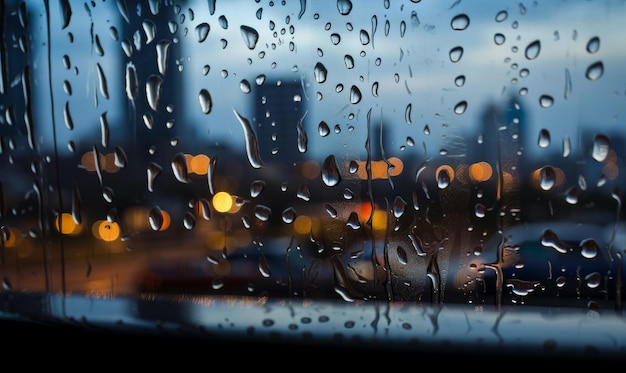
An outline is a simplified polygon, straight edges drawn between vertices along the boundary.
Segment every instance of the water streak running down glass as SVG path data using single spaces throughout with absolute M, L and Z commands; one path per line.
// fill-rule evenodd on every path
M 156 1 L 99 0 L 78 3 L 66 0 L 37 2 L 5 0 L 0 1 L 0 270 L 4 294 L 36 293 L 69 299 L 73 296 L 138 300 L 157 297 L 192 297 L 234 296 L 268 300 L 310 300 L 342 305 L 380 302 L 426 306 L 458 305 L 497 310 L 509 307 L 564 307 L 586 312 L 621 314 L 624 297 L 626 228 L 622 196 L 626 183 L 626 47 L 626 6 L 622 1 L 487 2 L 437 1 Z

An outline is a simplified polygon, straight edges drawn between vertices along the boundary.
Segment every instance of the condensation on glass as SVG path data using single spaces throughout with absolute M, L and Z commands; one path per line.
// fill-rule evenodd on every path
M 225 294 L 348 301 L 374 300 L 489 305 L 563 305 L 587 308 L 622 308 L 624 217 L 626 87 L 625 4 L 617 1 L 520 2 L 400 1 L 141 1 L 35 2 L 0 0 L 2 38 L 0 46 L 0 270 L 4 290 L 100 295 L 191 294 Z

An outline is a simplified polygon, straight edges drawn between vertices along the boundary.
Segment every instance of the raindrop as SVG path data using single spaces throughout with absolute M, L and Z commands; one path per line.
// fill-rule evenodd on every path
M 344 62 L 347 69 L 353 69 L 354 67 L 354 60 L 352 56 L 348 54 L 347 53 L 344 57 Z
M 250 93 L 251 91 L 251 86 L 248 80 L 244 79 L 242 81 L 241 79 L 239 86 L 242 92 L 246 94 Z
M 262 193 L 265 188 L 266 184 L 263 180 L 256 180 L 254 181 L 253 181 L 250 187 L 250 194 L 252 198 L 256 198 L 257 197 Z
M 190 230 L 194 228 L 195 227 L 196 221 L 195 217 L 192 212 L 187 211 L 184 215 L 183 220 L 183 225 L 185 229 Z
M 599 37 L 595 36 L 590 39 L 587 44 L 586 49 L 588 53 L 593 54 L 598 52 L 600 45 L 600 41 Z
M 445 169 L 441 169 L 437 175 L 437 184 L 440 189 L 444 189 L 448 187 L 450 183 L 450 176 L 447 170 Z
M 212 99 L 210 94 L 207 89 L 202 89 L 200 90 L 198 98 L 201 109 L 204 114 L 208 114 L 211 112 L 213 104 L 212 103 Z
M 157 65 L 159 73 L 163 76 L 165 76 L 167 72 L 167 68 L 171 41 L 167 40 L 162 40 L 156 45 L 157 57 Z
M 311 197 L 310 191 L 306 182 L 302 182 L 304 183 L 301 183 L 297 191 L 297 197 L 302 200 L 307 201 L 309 201 Z
M 134 101 L 136 99 L 138 92 L 138 80 L 136 70 L 134 64 L 130 62 L 126 64 L 125 83 L 125 89 L 128 100 Z
M 234 113 L 241 125 L 244 132 L 246 148 L 246 152 L 248 160 L 252 167 L 257 168 L 257 169 L 263 167 L 263 163 L 260 157 L 259 150 L 258 141 L 255 133 L 248 119 L 240 115 L 237 111 L 233 109 Z
M 496 45 L 500 45 L 504 44 L 504 43 L 506 39 L 504 35 L 500 33 L 496 33 L 494 36 L 494 41 Z
M 496 22 L 501 22 L 507 19 L 508 15 L 508 12 L 505 10 L 501 10 L 503 11 L 500 11 L 496 14 L 495 19 Z
M 554 231 L 550 229 L 546 229 L 542 234 L 541 239 L 541 244 L 546 247 L 550 247 L 554 249 L 558 252 L 563 254 L 568 252 L 569 246 L 561 241 L 558 236 Z
M 546 129 L 541 129 L 541 130 L 538 137 L 538 146 L 541 148 L 547 148 L 550 144 L 550 132 Z
M 74 126 L 73 120 L 71 114 L 69 107 L 69 100 L 65 105 L 63 113 L 65 125 L 68 130 L 73 130 Z
M 305 129 L 303 125 L 303 121 L 304 117 L 299 119 L 297 123 L 297 139 L 298 151 L 301 153 L 306 153 L 308 148 L 308 137 Z
M 553 188 L 556 182 L 556 172 L 552 166 L 546 166 L 541 168 L 540 173 L 540 185 L 541 189 L 547 191 Z
M 603 62 L 599 61 L 592 64 L 587 68 L 585 76 L 590 80 L 595 81 L 593 80 L 597 80 L 603 75 L 604 69 Z
M 475 216 L 479 218 L 484 218 L 486 214 L 486 208 L 483 204 L 479 203 L 478 202 L 475 206 L 474 211 Z
M 338 166 L 335 159 L 335 155 L 329 155 L 324 161 L 322 167 L 322 174 L 321 172 L 323 182 L 328 186 L 334 186 L 341 182 L 341 177 Z
M 461 101 L 455 106 L 454 110 L 455 114 L 461 115 L 462 114 L 466 111 L 467 107 L 467 102 L 465 101 Z
M 152 74 L 154 75 L 149 76 L 146 83 L 146 94 L 149 105 L 153 111 L 157 112 L 161 94 L 161 88 L 163 83 L 163 79 L 160 76 Z
M 578 189 L 574 187 L 572 187 L 567 191 L 565 196 L 566 202 L 573 205 L 578 203 Z
M 464 49 L 460 46 L 458 46 L 453 48 L 452 48 L 449 53 L 449 57 L 451 62 L 455 63 L 459 62 L 462 57 Z
M 105 201 L 109 203 L 113 202 L 114 193 L 111 187 L 106 186 L 108 187 L 104 187 L 102 191 L 102 195 Z
M 101 94 L 105 99 L 109 99 L 109 94 L 107 81 L 103 70 L 100 64 L 98 63 L 96 64 L 98 75 L 98 81 L 99 89 Z
M 327 75 L 327 70 L 325 66 L 320 62 L 317 62 L 314 68 L 314 76 L 317 83 L 323 83 L 326 81 Z
M 155 206 L 150 210 L 149 215 L 149 223 L 151 228 L 155 231 L 159 231 L 162 227 L 164 222 L 164 218 L 163 213 L 159 206 Z
M 149 192 L 153 192 L 154 190 L 155 182 L 158 176 L 161 174 L 162 170 L 161 166 L 153 162 L 149 165 L 149 166 L 147 170 L 147 187 Z
M 406 123 L 410 125 L 412 123 L 411 118 L 411 116 L 412 104 L 409 103 L 406 108 L 405 111 L 405 119 Z
M 146 41 L 145 43 L 146 45 L 153 41 L 156 35 L 156 25 L 150 20 L 144 20 L 142 23 L 142 27 L 144 31 L 144 33 L 146 37 Z
M 282 213 L 282 218 L 283 222 L 288 224 L 293 223 L 296 218 L 297 215 L 295 209 L 292 207 L 287 207 Z
M 528 45 L 525 50 L 525 56 L 528 60 L 532 60 L 536 58 L 537 58 L 540 53 L 541 49 L 541 44 L 539 40 L 535 40 Z
M 259 254 L 259 260 L 258 267 L 259 271 L 264 278 L 268 278 L 271 277 L 271 270 L 268 263 L 267 259 L 264 254 Z M 270 320 L 270 321 L 273 325 L 273 321 Z M 266 322 L 268 321 L 263 321 Z
M 597 243 L 594 239 L 589 238 L 584 240 L 580 242 L 581 253 L 583 257 L 590 259 L 594 258 L 596 257 L 599 250 L 599 247 Z
M 330 128 L 328 125 L 325 121 L 320 121 L 320 122 L 318 125 L 318 132 L 321 137 L 325 137 L 329 135 L 331 131 L 330 132 Z
M 271 210 L 269 207 L 262 205 L 257 205 L 254 209 L 254 216 L 258 219 L 262 221 L 268 221 L 271 215 Z
M 350 103 L 353 104 L 357 104 L 361 101 L 362 97 L 362 95 L 359 89 L 359 88 L 354 85 L 351 87 L 350 94 Z
M 369 44 L 370 40 L 370 37 L 367 31 L 365 30 L 361 30 L 360 33 L 360 41 L 362 45 L 366 45 Z
M 565 286 L 567 280 L 565 276 L 558 276 L 556 280 L 556 286 L 559 288 L 561 288 Z
M 554 100 L 552 96 L 546 95 L 542 95 L 539 99 L 540 106 L 544 108 L 548 108 L 552 106 L 554 102 Z
M 591 288 L 592 289 L 597 288 L 600 284 L 602 276 L 599 272 L 593 272 L 587 275 L 586 275 L 584 279 L 586 283 L 587 287 Z
M 400 196 L 396 196 L 393 203 L 393 213 L 395 218 L 399 218 L 405 213 L 407 205 L 406 201 L 401 197 Z
M 325 207 L 325 209 L 328 214 L 331 218 L 337 218 L 338 213 L 336 209 L 331 205 L 330 204 L 326 204 Z
M 604 162 L 607 158 L 609 153 L 610 147 L 610 142 L 609 138 L 605 135 L 600 134 L 595 136 L 593 143 L 592 152 L 592 158 L 598 162 Z
M 207 23 L 202 23 L 198 25 L 197 25 L 195 29 L 197 40 L 201 43 L 205 41 L 209 34 L 210 30 L 210 25 Z
M 372 96 L 377 97 L 378 97 L 379 82 L 374 82 L 372 85 Z
M 240 28 L 241 34 L 247 47 L 251 50 L 255 48 L 259 38 L 259 34 L 258 33 L 254 28 L 244 25 L 243 24 Z
M 470 22 L 470 21 L 469 17 L 465 14 L 460 14 L 456 16 L 451 20 L 451 28 L 454 30 L 464 30 L 469 26 Z
M 408 256 L 406 251 L 402 246 L 398 246 L 396 250 L 397 257 L 399 262 L 404 265 L 406 265 L 408 262 Z
M 222 27 L 224 29 L 228 29 L 228 22 L 227 18 L 223 15 L 222 15 L 218 18 L 218 22 L 221 28 Z
M 355 230 L 361 228 L 361 224 L 360 224 L 358 216 L 356 213 L 357 212 L 351 212 L 346 223 L 346 225 Z
M 185 183 L 189 183 L 188 171 L 187 166 L 187 161 L 185 156 L 182 152 L 177 154 L 176 154 L 174 158 L 171 163 L 171 167 L 175 177 L 180 182 Z
M 466 78 L 465 75 L 460 75 L 455 78 L 454 82 L 457 87 L 462 87 L 465 83 Z
M 351 12 L 352 8 L 352 2 L 349 0 L 337 0 L 337 8 L 340 14 L 346 16 L 344 15 L 348 15 Z

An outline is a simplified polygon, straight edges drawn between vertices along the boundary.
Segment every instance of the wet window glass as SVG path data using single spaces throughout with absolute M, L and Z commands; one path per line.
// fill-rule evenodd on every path
M 33 2 L 1 0 L 2 37 L 0 52 L 0 199 L 1 279 L 5 291 L 103 296 L 216 295 L 333 300 L 338 302 L 379 301 L 496 306 L 565 306 L 590 310 L 621 309 L 624 294 L 624 220 L 626 85 L 624 36 L 626 11 L 621 1 L 594 2 L 328 1 L 73 1 Z

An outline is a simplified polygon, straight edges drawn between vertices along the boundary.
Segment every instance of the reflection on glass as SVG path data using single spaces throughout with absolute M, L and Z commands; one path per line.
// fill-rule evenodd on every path
M 116 1 L 35 3 L 16 1 L 2 2 L 3 35 L 0 58 L 1 271 L 5 290 L 140 296 L 148 293 L 237 295 L 493 305 L 563 305 L 587 308 L 619 308 L 623 297 L 624 181 L 624 51 L 622 40 L 626 11 L 621 3 L 522 4 L 441 2 L 378 2 L 370 4 L 344 0 L 331 3 L 313 2 Z

